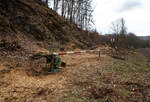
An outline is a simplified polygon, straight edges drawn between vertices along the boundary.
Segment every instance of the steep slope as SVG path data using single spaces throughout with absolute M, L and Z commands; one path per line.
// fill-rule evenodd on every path
M 30 55 L 34 53 L 42 52 L 47 53 L 52 46 L 51 46 L 50 42 L 55 42 L 57 46 L 58 43 L 62 46 L 57 48 L 69 49 L 82 48 L 87 48 L 93 44 L 91 39 L 92 37 L 87 36 L 88 33 L 78 28 L 73 24 L 69 22 L 62 17 L 57 14 L 56 12 L 51 9 L 47 7 L 39 0 L 0 0 L 0 57 L 0 63 L 6 68 L 1 70 L 0 69 L 0 73 L 8 73 L 12 70 L 20 68 L 23 70 L 27 71 L 31 75 L 39 73 L 45 66 L 45 59 L 40 59 L 35 61 L 30 59 Z
M 86 44 L 87 41 L 83 38 L 82 34 L 83 32 L 78 28 L 74 25 L 69 22 L 60 16 L 54 11 L 53 10 L 48 8 L 39 0 L 2 0 L 0 2 L 0 40 L 5 39 L 5 40 L 10 42 L 12 41 L 16 41 L 24 46 L 27 45 L 27 47 L 32 46 L 33 48 L 32 42 L 41 42 L 41 46 L 43 47 L 49 42 L 58 42 L 64 45 L 72 45 L 79 47 L 84 46 L 83 43 Z M 47 43 L 42 43 L 45 42 Z

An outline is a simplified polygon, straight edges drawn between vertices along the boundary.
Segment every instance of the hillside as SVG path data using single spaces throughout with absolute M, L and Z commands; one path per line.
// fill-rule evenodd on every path
M 56 12 L 51 9 L 47 7 L 39 0 L 3 0 L 1 1 L 0 2 L 0 57 L 0 65 L 2 65 L 2 68 L 0 68 L 0 73 L 3 74 L 11 72 L 13 70 L 19 69 L 23 70 L 29 74 L 35 76 L 33 75 L 39 74 L 45 65 L 45 59 L 41 59 L 36 61 L 30 59 L 30 55 L 37 53 L 42 52 L 45 54 L 49 53 L 49 50 L 54 46 L 56 47 L 56 51 L 59 51 L 60 49 L 67 50 L 79 49 L 84 48 L 84 49 L 94 44 L 89 40 L 92 39 L 86 35 L 88 34 L 77 27 L 77 26 L 69 22 L 62 17 L 57 14 Z M 38 64 L 41 63 L 41 65 Z
M 6 42 L 9 42 L 16 41 L 25 49 L 29 48 L 29 47 L 34 49 L 34 45 L 36 47 L 40 45 L 42 47 L 48 48 L 47 44 L 50 42 L 58 42 L 62 45 L 69 46 L 69 48 L 76 47 L 82 48 L 87 46 L 88 42 L 85 32 L 84 32 L 76 26 L 77 25 L 72 24 L 57 14 L 56 12 L 49 8 L 44 5 L 41 1 L 37 0 L 10 0 L 12 1 L 6 0 L 2 0 L 4 1 L 0 1 L 0 40 L 6 40 Z
M 34 61 L 30 59 L 30 55 L 41 52 L 45 54 L 49 53 L 49 50 L 53 48 L 53 46 L 55 46 L 57 52 L 61 49 L 65 50 L 84 49 L 91 48 L 91 46 L 95 44 L 94 43 L 92 39 L 98 38 L 97 35 L 88 37 L 88 32 L 82 30 L 76 26 L 76 25 L 69 22 L 65 19 L 57 14 L 56 12 L 49 8 L 39 0 L 10 0 L 12 1 L 6 0 L 1 0 L 0 3 L 0 57 L 0 64 L 1 64 L 6 67 L 5 68 L 0 70 L 3 73 L 8 72 L 14 69 L 21 68 L 21 69 L 26 71 L 32 75 L 38 73 L 42 67 L 43 66 L 45 66 L 45 59 L 37 60 L 39 61 Z M 39 63 L 41 63 L 44 65 L 39 66 Z

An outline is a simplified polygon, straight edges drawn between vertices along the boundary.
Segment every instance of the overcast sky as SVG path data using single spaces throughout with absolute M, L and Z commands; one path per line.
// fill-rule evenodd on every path
M 139 36 L 145 36 L 150 35 L 150 0 L 94 0 L 94 6 L 95 10 L 94 11 L 94 18 L 96 27 L 99 33 L 100 32 L 105 33 L 109 33 L 111 32 L 110 27 L 111 23 L 116 20 L 123 17 L 125 19 L 127 28 L 128 28 L 128 32 L 132 32 Z

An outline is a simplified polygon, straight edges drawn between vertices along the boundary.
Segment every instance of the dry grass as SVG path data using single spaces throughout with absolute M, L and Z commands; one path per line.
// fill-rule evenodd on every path
M 25 64 L 30 60 L 24 62 L 20 60 L 13 60 L 15 61 L 10 63 L 1 61 L 0 67 L 1 71 L 0 78 L 1 78 L 0 83 L 0 101 L 3 102 L 12 101 L 10 102 L 15 102 L 17 101 L 22 102 L 26 101 L 27 102 L 43 102 L 41 101 L 48 102 L 89 102 L 122 102 L 126 101 L 131 102 L 135 101 L 142 102 L 148 102 L 150 93 L 150 85 L 148 77 L 150 72 L 149 68 L 146 63 L 147 63 L 146 57 L 136 52 L 128 55 L 126 60 L 122 61 L 123 60 L 114 59 L 104 54 L 103 53 L 99 60 L 98 54 L 90 54 L 70 55 L 62 56 L 61 59 L 67 63 L 67 67 L 61 70 L 61 72 L 53 74 L 42 74 L 41 72 L 44 67 L 45 61 L 44 59 L 36 60 L 37 61 L 32 61 L 27 65 L 21 65 Z M 20 62 L 20 66 L 16 68 L 16 61 Z M 38 75 L 36 77 L 34 71 L 38 72 Z M 35 70 L 32 72 L 30 68 Z M 10 68 L 11 65 L 14 68 Z

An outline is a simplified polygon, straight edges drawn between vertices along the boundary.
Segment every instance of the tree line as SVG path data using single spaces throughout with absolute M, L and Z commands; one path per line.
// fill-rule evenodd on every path
M 141 48 L 150 47 L 150 39 L 144 39 L 141 37 L 135 36 L 137 35 L 131 32 L 128 33 L 127 30 L 127 28 L 125 24 L 125 20 L 122 18 L 120 19 L 119 19 L 113 22 L 112 23 L 110 28 L 112 32 L 111 34 L 99 35 L 98 32 L 94 31 L 90 32 L 89 35 L 90 33 L 90 38 L 94 39 L 93 40 L 92 42 L 95 42 L 97 44 L 102 44 L 107 45 L 115 49 L 115 50 L 124 49 L 132 49 Z
M 125 24 L 125 20 L 123 18 L 119 19 L 117 21 L 113 22 L 111 28 L 113 32 L 110 36 L 110 34 L 105 36 L 108 36 L 109 40 L 108 40 L 110 45 L 113 47 L 124 48 L 129 48 L 127 49 L 132 48 L 137 48 L 150 47 L 150 40 L 148 39 L 146 40 L 141 38 L 137 36 L 136 35 L 136 34 L 129 32 L 128 34 L 127 29 L 127 28 Z
M 93 21 L 93 17 L 92 15 L 93 11 L 92 4 L 92 0 L 42 0 L 42 3 L 43 1 L 46 5 L 54 10 L 63 17 L 67 19 L 69 21 L 75 24 L 80 28 L 84 30 L 89 30 L 94 23 Z

